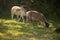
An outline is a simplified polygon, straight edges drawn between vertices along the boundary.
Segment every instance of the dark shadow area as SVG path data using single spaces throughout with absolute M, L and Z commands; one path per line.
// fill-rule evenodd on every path
M 58 35 L 60 32 L 60 27 L 57 27 L 54 32 L 56 32 Z

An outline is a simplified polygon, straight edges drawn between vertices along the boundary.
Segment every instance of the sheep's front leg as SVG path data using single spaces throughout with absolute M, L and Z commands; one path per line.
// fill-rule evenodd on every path
M 23 22 L 25 22 L 24 19 L 23 15 L 22 18 Z
M 14 15 L 12 14 L 11 14 L 11 15 L 12 20 Z
M 22 18 L 17 15 L 17 20 L 20 21 L 21 19 Z
M 21 18 L 21 16 L 19 19 L 20 22 Z

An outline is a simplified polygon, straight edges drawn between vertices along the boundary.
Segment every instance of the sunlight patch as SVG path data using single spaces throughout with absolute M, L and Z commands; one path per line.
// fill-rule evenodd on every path
M 26 24 L 23 22 L 18 22 L 21 24 Z
M 54 27 L 53 23 L 50 23 L 49 27 Z
M 3 24 L 3 25 L 8 27 L 8 29 L 11 28 L 21 28 L 23 27 L 19 25 L 15 25 L 7 24 Z
M 11 34 L 13 36 L 18 36 L 22 34 L 26 34 L 31 36 L 33 34 L 23 32 L 19 32 L 15 30 L 8 30 L 7 33 Z
M 18 36 L 20 34 L 25 34 L 23 32 L 19 32 L 15 30 L 8 30 L 7 33 L 9 33 L 13 36 Z
M 4 33 L 0 33 L 0 37 L 4 37 L 6 35 Z
M 31 38 L 28 40 L 39 40 L 36 38 Z
M 14 20 L 7 20 L 3 23 L 18 23 Z
M 38 25 L 38 27 L 44 28 L 44 25 Z

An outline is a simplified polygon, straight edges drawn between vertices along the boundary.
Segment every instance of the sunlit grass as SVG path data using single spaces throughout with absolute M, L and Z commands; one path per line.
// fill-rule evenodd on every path
M 49 27 L 54 27 L 53 22 L 52 24 L 51 22 Z
M 15 30 L 8 30 L 7 33 L 11 34 L 13 36 L 18 36 L 20 34 L 25 34 L 23 32 L 19 32 Z
M 3 25 L 8 27 L 11 28 L 15 27 L 16 28 L 22 28 L 22 26 L 18 25 L 7 24 L 3 24 Z
M 21 32 L 20 32 L 16 30 L 8 30 L 7 33 L 12 35 L 13 36 L 17 36 L 25 34 L 29 35 L 33 35 L 31 33 Z
M 36 38 L 31 38 L 28 40 L 39 40 Z
M 4 38 L 10 39 L 11 38 L 12 40 L 15 40 L 15 39 L 13 39 L 14 38 L 17 37 L 17 39 L 16 40 L 19 38 L 19 40 L 20 40 L 20 37 L 21 37 L 21 40 L 25 40 L 28 39 L 28 40 L 50 40 L 50 39 L 53 39 L 54 36 L 53 36 L 53 33 L 54 33 L 53 31 L 55 30 L 54 23 L 51 22 L 49 23 L 50 25 L 49 25 L 49 28 L 44 29 L 45 28 L 45 24 L 43 23 L 42 24 L 38 24 L 34 22 L 34 23 L 24 23 L 24 22 L 19 22 L 17 20 L 10 20 L 10 19 L 0 19 L 0 25 L 1 27 L 0 27 L 0 31 L 5 30 L 3 32 L 0 32 L 0 38 L 4 39 Z M 52 33 L 51 35 L 50 33 Z M 2 30 L 1 29 L 2 28 Z M 49 38 L 51 38 L 49 39 Z M 59 24 L 58 24 L 59 25 Z M 13 37 L 13 38 L 12 37 Z
M 26 23 L 20 22 L 15 21 L 17 20 L 10 20 L 0 19 L 0 23 L 4 25 L 4 26 L 11 27 L 15 27 L 20 28 L 23 27 L 19 25 L 24 25 Z
M 5 23 L 17 23 L 17 21 L 13 20 L 6 20 Z
M 0 33 L 0 37 L 5 37 L 5 34 L 4 33 Z

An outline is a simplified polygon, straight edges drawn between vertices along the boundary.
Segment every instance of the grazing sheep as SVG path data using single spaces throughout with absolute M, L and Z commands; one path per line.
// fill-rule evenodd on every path
M 18 7 L 20 6 L 13 6 L 11 9 L 11 16 L 12 20 L 15 14 L 17 17 L 17 19 L 18 17 L 20 21 L 22 17 L 23 21 L 24 21 L 24 17 L 26 13 L 26 11 L 22 6 Z M 20 19 L 19 17 L 20 15 Z
M 31 22 L 31 20 L 35 20 L 40 22 L 44 22 L 47 28 L 49 27 L 49 23 L 48 22 L 43 14 L 33 10 L 29 10 L 31 11 L 27 11 L 26 14 L 26 20 L 27 22 Z

